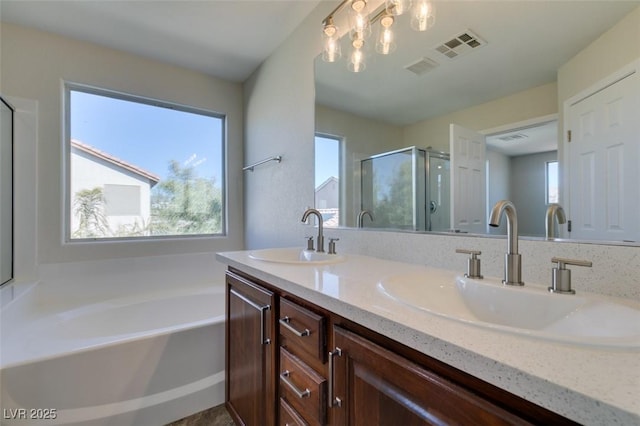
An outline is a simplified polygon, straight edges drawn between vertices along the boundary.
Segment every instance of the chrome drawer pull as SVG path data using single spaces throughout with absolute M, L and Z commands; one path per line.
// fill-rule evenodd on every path
M 329 368 L 328 381 L 328 407 L 341 407 L 341 399 L 337 397 L 334 397 L 334 373 L 335 365 L 334 356 L 342 356 L 342 350 L 337 346 L 334 351 L 329 351 Z
M 284 316 L 286 317 L 280 319 L 279 322 L 282 325 L 293 333 L 299 337 L 303 337 L 311 335 L 310 334 L 310 330 L 306 329 L 302 332 L 296 329 L 292 326 L 290 324 L 290 319 L 288 316 Z
M 305 389 L 304 391 L 300 391 L 296 386 L 296 385 L 289 380 L 290 372 L 286 370 L 280 374 L 280 379 L 300 398 L 310 397 L 310 393 L 309 389 Z

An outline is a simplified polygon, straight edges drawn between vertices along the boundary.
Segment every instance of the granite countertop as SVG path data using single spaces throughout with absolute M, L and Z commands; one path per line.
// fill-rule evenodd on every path
M 249 257 L 250 251 L 217 253 L 219 261 L 324 308 L 532 402 L 583 424 L 604 425 L 640 425 L 640 351 L 567 344 L 501 332 L 456 321 L 412 308 L 394 300 L 381 291 L 379 284 L 384 278 L 398 274 L 417 273 L 432 278 L 426 283 L 446 279 L 454 280 L 461 271 L 451 271 L 357 255 L 346 255 L 346 261 L 334 264 L 316 265 L 285 264 L 255 260 Z

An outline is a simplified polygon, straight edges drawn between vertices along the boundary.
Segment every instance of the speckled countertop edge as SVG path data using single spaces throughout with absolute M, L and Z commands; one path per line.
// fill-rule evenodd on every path
M 640 352 L 566 345 L 507 334 L 463 324 L 411 309 L 381 294 L 376 287 L 382 276 L 413 270 L 428 273 L 431 268 L 363 256 L 349 255 L 349 261 L 340 264 L 315 266 L 278 264 L 253 260 L 248 255 L 250 251 L 217 253 L 218 260 L 288 292 L 353 321 L 530 401 L 583 424 L 604 425 L 640 425 Z M 346 293 L 337 294 L 318 288 L 326 278 L 339 279 Z

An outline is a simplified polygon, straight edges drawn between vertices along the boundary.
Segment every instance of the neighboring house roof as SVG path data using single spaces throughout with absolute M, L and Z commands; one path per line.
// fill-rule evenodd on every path
M 331 176 L 317 187 L 315 191 L 318 192 L 330 183 L 338 183 L 338 178 L 334 176 Z
M 74 139 L 71 139 L 71 147 L 75 148 L 108 162 L 118 166 L 145 178 L 151 181 L 151 186 L 153 186 L 159 182 L 160 178 L 159 176 L 154 174 L 134 165 L 95 148 L 91 146 Z

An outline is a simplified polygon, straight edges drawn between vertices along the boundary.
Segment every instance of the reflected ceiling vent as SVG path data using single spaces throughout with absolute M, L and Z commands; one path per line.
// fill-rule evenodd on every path
M 430 71 L 439 66 L 439 63 L 429 58 L 424 57 L 419 59 L 419 60 L 404 67 L 406 69 L 412 72 L 417 75 L 421 75 L 426 73 Z
M 499 137 L 498 140 L 503 141 L 511 141 L 525 139 L 529 137 L 525 134 L 518 133 L 518 134 L 507 135 L 502 137 Z
M 487 43 L 470 30 L 467 30 L 434 48 L 436 51 L 450 59 L 454 59 L 460 56 L 470 52 L 487 44 Z

